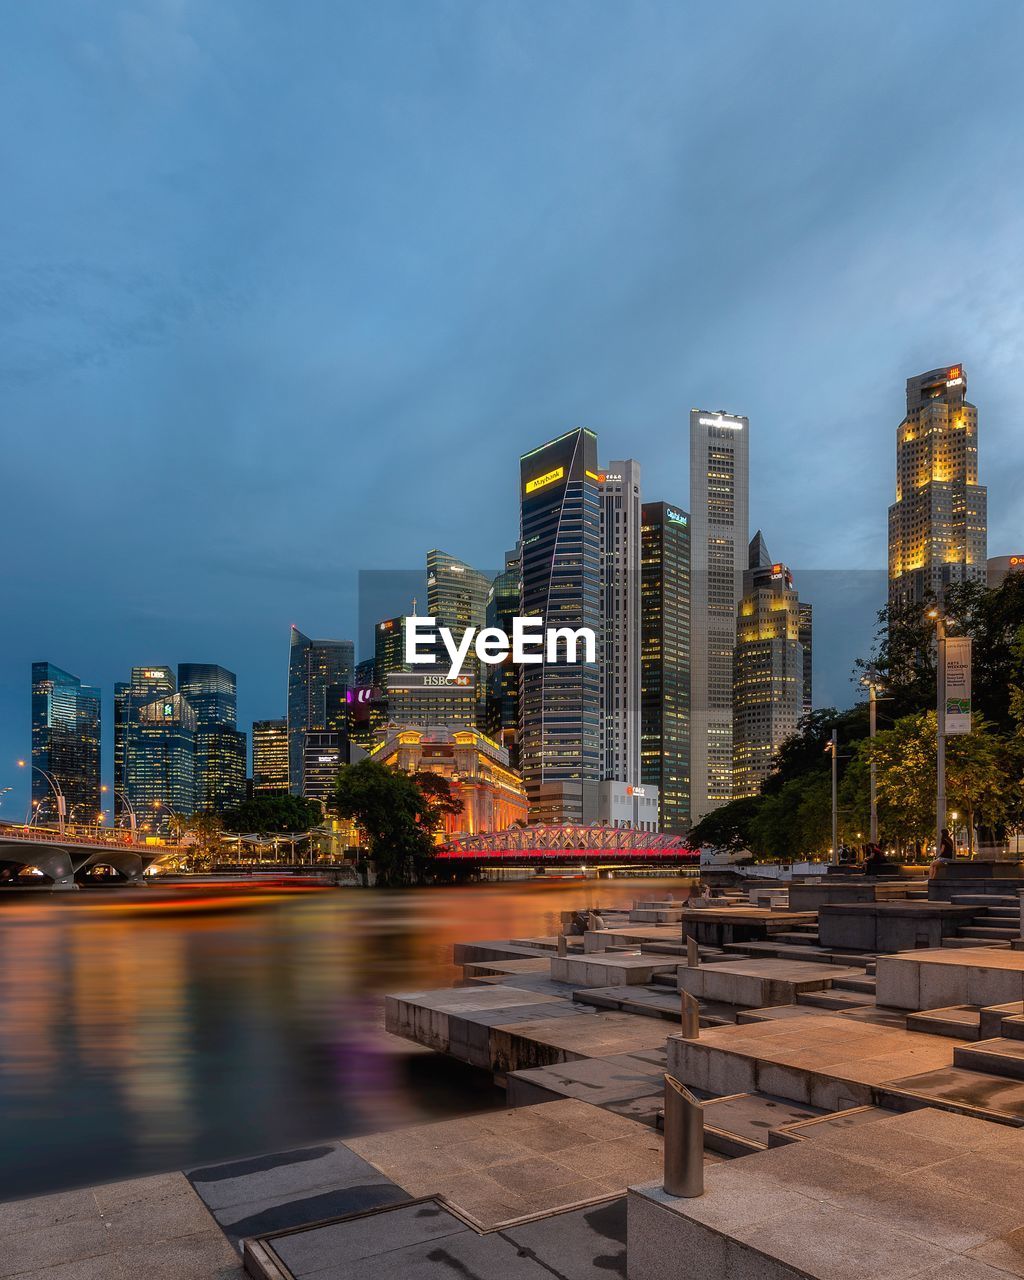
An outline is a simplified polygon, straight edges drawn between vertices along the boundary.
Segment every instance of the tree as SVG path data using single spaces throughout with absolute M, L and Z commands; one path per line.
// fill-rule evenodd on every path
M 450 780 L 441 775 L 427 771 L 417 771 L 412 776 L 424 799 L 428 811 L 425 820 L 433 832 L 443 832 L 443 822 L 445 817 L 458 815 L 463 811 L 464 803 L 453 794 Z
M 214 863 L 222 850 L 224 825 L 221 816 L 212 812 L 201 812 L 193 815 L 185 821 L 184 832 L 186 841 L 191 847 L 190 861 L 192 871 L 201 868 L 207 869 Z
M 224 815 L 224 827 L 231 832 L 269 834 L 294 834 L 307 831 L 323 821 L 323 810 L 318 802 L 285 793 L 270 793 L 263 795 L 255 795 Z
M 759 797 L 752 797 L 734 800 L 719 807 L 709 813 L 690 830 L 689 839 L 693 846 L 739 849 L 750 847 L 750 836 L 751 824 L 759 808 Z
M 367 839 L 370 856 L 376 864 L 378 883 L 385 886 L 408 884 L 422 879 L 434 855 L 432 833 L 442 812 L 441 788 L 430 785 L 431 797 L 424 795 L 424 784 L 415 776 L 383 765 L 371 759 L 364 759 L 342 769 L 337 781 L 336 801 L 339 814 L 357 823 Z

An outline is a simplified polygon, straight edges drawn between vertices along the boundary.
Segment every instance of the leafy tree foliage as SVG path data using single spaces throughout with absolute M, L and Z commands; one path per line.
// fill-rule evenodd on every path
M 321 823 L 323 819 L 323 810 L 318 802 L 282 792 L 255 795 L 224 815 L 224 826 L 229 831 L 239 833 L 280 834 L 294 834 L 307 831 Z

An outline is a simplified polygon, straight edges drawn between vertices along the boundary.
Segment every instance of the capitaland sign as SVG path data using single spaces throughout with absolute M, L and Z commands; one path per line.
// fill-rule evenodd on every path
M 742 430 L 744 425 L 742 420 L 729 417 L 719 413 L 698 416 L 698 425 L 733 430 Z
M 545 627 L 543 618 L 513 616 L 511 633 L 497 627 L 465 628 L 457 641 L 450 627 L 436 626 L 436 618 L 427 616 L 411 616 L 406 619 L 404 661 L 411 665 L 436 665 L 439 642 L 449 657 L 449 670 L 444 680 L 450 681 L 459 677 L 462 667 L 472 650 L 479 661 L 489 665 L 500 665 L 509 659 L 516 664 L 596 663 L 596 636 L 592 627 Z
M 565 467 L 558 467 L 525 482 L 525 493 L 528 494 L 559 481 L 564 477 L 565 471 Z

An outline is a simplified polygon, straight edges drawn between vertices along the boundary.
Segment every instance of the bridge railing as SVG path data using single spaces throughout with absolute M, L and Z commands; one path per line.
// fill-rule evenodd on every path
M 50 828 L 0 824 L 0 840 L 20 840 L 32 843 L 50 843 L 62 845 L 79 845 L 110 849 L 145 849 L 172 852 L 182 847 L 170 845 L 158 846 L 148 845 L 143 841 L 133 840 L 129 832 L 112 836 L 101 836 L 69 830 L 62 833 Z

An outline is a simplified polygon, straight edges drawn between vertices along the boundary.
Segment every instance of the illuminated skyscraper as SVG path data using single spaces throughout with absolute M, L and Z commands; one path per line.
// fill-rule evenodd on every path
M 486 711 L 485 732 L 508 750 L 511 767 L 517 768 L 519 760 L 519 669 L 512 661 L 511 652 L 503 663 L 485 665 L 486 693 Z M 521 589 L 521 547 L 518 543 L 515 549 L 505 553 L 505 568 L 493 581 L 489 589 L 486 610 L 486 627 L 498 627 L 510 635 L 514 617 L 519 613 Z
M 347 640 L 312 640 L 293 626 L 290 640 L 288 697 L 289 785 L 292 794 L 303 795 L 302 779 L 305 733 L 313 731 L 327 731 L 337 729 L 345 713 L 346 693 L 354 682 L 354 644 Z
M 140 708 L 159 698 L 176 692 L 175 674 L 168 665 L 133 666 L 129 682 L 117 682 L 114 686 L 114 787 L 113 810 L 119 822 L 124 819 L 126 807 L 124 801 L 126 789 L 125 746 L 128 726 L 137 719 Z
M 600 473 L 599 489 L 601 510 L 603 625 L 600 654 L 603 682 L 603 779 L 634 787 L 640 783 L 641 690 L 641 519 L 640 465 L 635 460 L 612 461 Z M 611 815 L 601 813 L 602 820 Z
M 196 714 L 180 693 L 166 695 L 140 707 L 126 727 L 125 789 L 140 828 L 167 833 L 175 817 L 187 818 L 196 811 L 195 760 Z
M 733 658 L 736 639 L 736 612 L 742 592 L 742 576 L 747 563 L 749 460 L 749 419 L 716 411 L 693 409 L 690 415 L 691 618 L 691 822 L 696 823 L 710 811 L 732 798 L 733 762 Z
M 965 581 L 986 583 L 987 563 L 987 488 L 978 484 L 977 408 L 966 400 L 967 380 L 965 368 L 959 364 L 936 369 L 907 380 L 907 411 L 897 430 L 896 500 L 889 509 L 889 601 L 894 605 L 920 602 L 930 595 L 940 599 L 947 585 Z
M 689 709 L 690 651 L 690 530 L 688 513 L 666 502 L 642 504 L 641 699 L 641 784 L 659 788 L 659 829 L 670 834 L 685 834 L 689 827 L 690 786 L 689 763 L 690 739 Z
M 247 749 L 246 735 L 237 729 L 237 681 L 234 673 L 219 665 L 206 663 L 181 663 L 178 667 L 178 692 L 185 697 L 196 716 L 195 759 L 196 807 L 198 811 L 221 813 L 240 804 L 245 796 Z
M 235 728 L 237 721 L 237 680 L 235 674 L 219 665 L 206 663 L 179 663 L 177 673 L 177 691 L 184 695 L 195 712 L 199 723 L 207 725 L 220 724 Z
M 788 567 L 769 558 L 760 532 L 749 545 L 749 568 L 744 574 L 743 595 L 738 608 L 734 674 L 734 772 L 733 793 L 735 798 L 755 796 L 775 766 L 776 755 L 783 742 L 796 731 L 801 717 L 810 710 L 810 671 L 811 605 L 799 601 Z
M 587 429 L 576 429 L 522 456 L 520 466 L 522 569 L 521 615 L 544 618 L 545 627 L 590 627 L 599 641 L 602 634 L 602 521 L 596 435 Z M 532 821 L 560 823 L 596 821 L 603 755 L 601 663 L 545 663 L 523 663 L 520 672 L 520 761 Z
M 252 751 L 253 789 L 255 793 L 266 792 L 287 792 L 289 784 L 289 764 L 287 720 L 283 718 L 253 722 L 252 733 Z
M 101 714 L 99 689 L 81 684 L 80 679 L 48 662 L 32 663 L 31 717 L 32 764 L 53 778 L 53 785 L 37 771 L 32 771 L 31 794 L 38 821 L 46 826 L 58 823 L 60 801 L 54 791 L 62 792 L 64 816 L 68 821 L 86 824 L 97 822 L 101 807 L 100 738 Z

